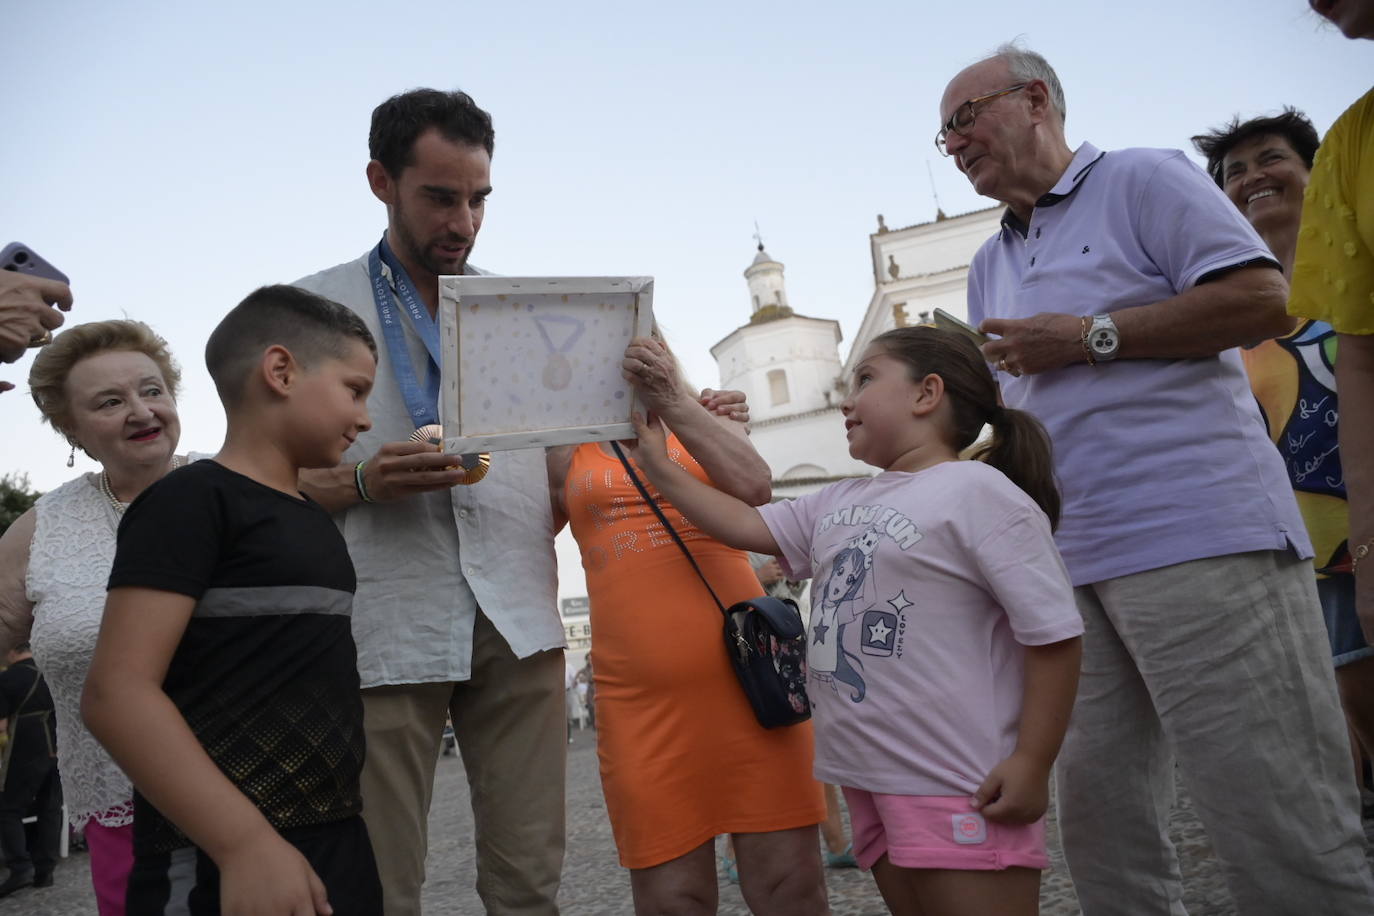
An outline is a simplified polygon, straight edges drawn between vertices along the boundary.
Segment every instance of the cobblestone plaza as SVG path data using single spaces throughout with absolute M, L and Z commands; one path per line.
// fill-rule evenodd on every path
M 618 864 L 599 784 L 593 732 L 575 730 L 568 751 L 568 847 L 560 898 L 563 916 L 632 916 L 628 873 Z M 435 785 L 435 799 L 431 814 L 428 876 L 423 898 L 426 916 L 481 916 L 483 911 L 474 891 L 475 867 L 470 841 L 472 822 L 461 760 L 456 755 L 440 757 Z M 1219 869 L 1185 792 L 1181 791 L 1170 831 L 1181 857 L 1186 890 L 1185 901 L 1192 916 L 1221 916 L 1232 913 Z M 0 901 L 0 914 L 35 916 L 94 916 L 95 908 L 89 882 L 89 869 L 84 852 L 76 852 L 59 865 L 54 887 L 40 890 L 26 889 Z M 826 870 L 832 909 L 835 916 L 878 916 L 887 912 L 869 875 L 855 870 Z M 1047 916 L 1072 916 L 1079 912 L 1058 849 L 1051 823 L 1053 869 L 1047 872 L 1043 883 L 1041 912 Z M 720 913 L 724 916 L 745 916 L 748 912 L 736 886 L 722 879 Z

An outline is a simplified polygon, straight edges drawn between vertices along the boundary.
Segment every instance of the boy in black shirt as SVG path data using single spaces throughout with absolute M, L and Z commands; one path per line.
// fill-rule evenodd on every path
M 340 305 L 293 287 L 275 286 L 253 292 L 220 323 L 207 344 L 206 361 L 228 415 L 227 441 L 215 457 L 172 472 L 139 495 L 122 519 L 102 628 L 82 702 L 86 723 L 135 784 L 134 864 L 126 904 L 131 913 L 381 914 L 380 884 L 360 809 L 359 780 L 364 754 L 361 700 L 349 617 L 356 578 L 343 539 L 326 511 L 297 491 L 298 469 L 336 466 L 356 435 L 370 426 L 365 404 L 376 371 L 376 343 L 358 318 Z

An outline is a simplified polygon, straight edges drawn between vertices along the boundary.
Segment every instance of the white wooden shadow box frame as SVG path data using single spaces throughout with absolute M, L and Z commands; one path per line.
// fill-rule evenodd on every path
M 463 453 L 533 448 L 634 437 L 630 416 L 639 405 L 633 388 L 621 375 L 623 352 L 632 337 L 649 336 L 653 323 L 651 277 L 506 277 L 465 275 L 440 277 L 440 333 L 442 352 L 440 410 L 447 453 Z

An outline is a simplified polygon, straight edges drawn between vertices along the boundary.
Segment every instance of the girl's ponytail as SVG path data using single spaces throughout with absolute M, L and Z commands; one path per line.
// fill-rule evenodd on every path
M 960 453 L 972 446 L 966 457 L 981 460 L 1002 472 L 1036 502 L 1049 518 L 1052 528 L 1057 527 L 1062 505 L 1053 470 L 1051 444 L 1046 430 L 1035 417 L 1024 411 L 1005 408 L 998 403 L 998 387 L 978 347 L 964 335 L 927 326 L 896 328 L 877 336 L 872 343 L 881 347 L 891 356 L 906 363 L 915 380 L 929 373 L 941 376 L 952 410 L 951 444 Z M 974 446 L 985 424 L 992 426 L 992 439 Z
M 1000 471 L 1031 497 L 1048 517 L 1053 531 L 1060 519 L 1061 498 L 1054 474 L 1051 441 L 1042 424 L 1028 412 L 996 405 L 986 418 L 993 431 L 991 439 L 976 445 L 968 456 L 986 463 Z

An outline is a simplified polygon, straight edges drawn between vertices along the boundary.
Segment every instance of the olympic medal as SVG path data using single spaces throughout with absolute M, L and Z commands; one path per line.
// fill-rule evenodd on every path
M 542 381 L 545 387 L 551 390 L 558 391 L 567 388 L 572 379 L 572 367 L 567 357 L 560 353 L 551 353 L 542 374 Z
M 464 485 L 475 484 L 486 476 L 491 463 L 490 453 L 471 453 L 459 455 L 459 464 L 448 468 L 453 469 L 460 467 L 466 472 L 464 478 L 460 483 Z M 417 429 L 410 437 L 413 441 L 426 442 L 442 452 L 444 443 L 442 427 L 437 424 L 429 424 Z
M 416 429 L 409 438 L 414 441 L 426 442 L 442 450 L 443 444 L 443 438 L 442 427 L 438 424 L 429 424 Z
M 474 484 L 484 478 L 488 472 L 491 462 L 491 453 L 470 453 L 461 456 L 461 464 L 466 473 L 462 484 Z

